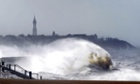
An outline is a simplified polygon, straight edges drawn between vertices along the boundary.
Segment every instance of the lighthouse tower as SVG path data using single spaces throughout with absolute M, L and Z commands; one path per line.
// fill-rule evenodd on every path
M 33 24 L 33 31 L 32 35 L 35 36 L 37 36 L 37 24 L 36 17 L 34 15 Z

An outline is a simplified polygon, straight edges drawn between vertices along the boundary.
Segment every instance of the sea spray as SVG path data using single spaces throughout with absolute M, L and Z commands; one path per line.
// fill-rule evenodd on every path
M 44 72 L 48 73 L 59 74 L 64 75 L 73 73 L 81 70 L 89 65 L 89 60 L 88 62 L 89 55 L 91 52 L 95 53 L 99 56 L 103 56 L 107 55 L 110 56 L 108 52 L 107 51 L 103 49 L 99 46 L 91 42 L 85 40 L 72 38 L 69 38 L 65 39 L 61 39 L 53 42 L 49 44 L 43 45 L 32 45 L 22 48 L 24 47 L 13 47 L 7 46 L 6 48 L 6 52 L 10 52 L 11 50 L 14 52 L 13 56 L 24 56 L 25 58 L 24 60 L 20 60 L 15 62 L 17 64 L 18 64 L 24 68 L 28 70 L 30 70 L 34 72 Z M 3 53 L 2 47 L 1 49 L 1 55 L 6 56 L 4 55 L 8 56 L 8 54 L 11 55 L 11 53 Z M 8 48 L 9 47 L 9 50 Z

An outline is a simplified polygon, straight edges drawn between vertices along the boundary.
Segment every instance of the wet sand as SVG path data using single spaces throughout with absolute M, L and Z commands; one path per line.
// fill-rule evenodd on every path
M 140 82 L 136 81 L 138 82 L 134 81 L 94 81 L 88 80 L 90 81 L 86 80 L 32 80 L 18 79 L 0 79 L 0 84 L 140 84 Z

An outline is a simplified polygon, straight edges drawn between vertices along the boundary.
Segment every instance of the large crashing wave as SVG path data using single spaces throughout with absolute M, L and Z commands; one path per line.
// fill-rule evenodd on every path
M 30 70 L 34 72 L 48 72 L 50 73 L 59 74 L 63 75 L 68 74 L 79 71 L 87 67 L 89 64 L 88 58 L 90 53 L 92 52 L 97 54 L 99 56 L 105 56 L 106 54 L 109 56 L 110 56 L 108 52 L 97 45 L 91 42 L 85 40 L 72 38 L 66 38 L 68 39 L 63 39 L 55 41 L 49 44 L 43 46 L 41 45 L 34 45 L 23 47 L 11 46 L 13 47 L 5 46 L 1 46 L 0 51 L 0 56 L 26 56 L 26 59 L 24 60 L 17 61 L 16 64 L 18 64 L 28 70 Z
M 26 69 L 35 72 L 46 72 L 44 73 L 39 73 L 44 77 L 42 78 L 51 79 L 59 79 L 64 78 L 62 79 L 82 80 L 124 80 L 135 81 L 139 81 L 140 79 L 139 75 L 140 75 L 140 50 L 121 50 L 123 49 L 118 50 L 112 49 L 108 49 L 109 52 L 106 51 L 100 47 L 93 43 L 85 40 L 69 38 L 70 39 L 63 39 L 55 41 L 49 44 L 43 45 L 45 46 L 39 45 L 41 44 L 35 45 L 31 44 L 30 46 L 25 46 L 21 47 L 17 46 L 10 46 L 0 45 L 0 58 L 3 57 L 19 57 L 23 56 L 27 58 L 26 59 L 17 61 L 15 63 L 20 65 Z M 100 71 L 92 69 L 92 70 L 86 67 L 89 64 L 88 59 L 88 55 L 92 52 L 96 53 L 99 55 L 109 54 L 110 53 L 112 55 L 111 57 L 113 61 L 113 65 L 117 66 L 118 70 L 110 71 Z

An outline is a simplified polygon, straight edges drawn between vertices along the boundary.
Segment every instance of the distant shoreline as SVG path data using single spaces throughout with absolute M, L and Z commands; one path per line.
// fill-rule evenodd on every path
M 109 48 L 118 49 L 135 49 L 136 47 L 126 41 L 118 39 L 118 38 L 107 37 L 105 38 L 101 37 L 103 38 L 99 38 L 96 34 L 92 35 L 80 34 L 72 34 L 74 35 L 69 34 L 67 35 L 62 36 L 58 35 L 49 35 L 51 36 L 39 35 L 35 36 L 31 35 L 26 35 L 28 36 L 22 35 L 16 36 L 12 35 L 0 36 L 0 45 L 12 45 L 23 46 L 27 45 L 27 46 L 31 44 L 40 44 L 44 45 L 55 41 L 58 40 L 67 39 L 71 39 L 69 38 L 73 39 L 73 38 L 78 40 L 81 39 L 89 41 L 94 43 L 104 48 L 109 47 Z

